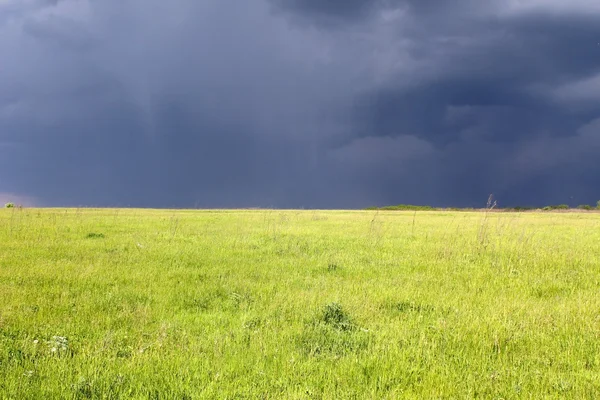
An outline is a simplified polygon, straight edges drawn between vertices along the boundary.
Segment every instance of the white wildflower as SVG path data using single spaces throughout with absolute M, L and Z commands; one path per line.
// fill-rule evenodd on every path
M 46 342 L 49 347 L 51 347 L 50 350 L 53 353 L 57 353 L 65 351 L 69 350 L 68 349 L 68 340 L 66 337 L 60 336 L 54 336 L 53 335 L 52 340 Z

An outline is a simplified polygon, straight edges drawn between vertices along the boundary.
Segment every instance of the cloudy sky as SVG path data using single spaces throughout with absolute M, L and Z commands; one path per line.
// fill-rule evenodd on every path
M 350 208 L 403 203 L 428 204 L 438 206 L 483 206 L 491 192 L 502 206 L 595 203 L 600 197 L 600 3 L 596 0 L 147 0 L 0 0 L 0 200 L 43 206 L 236 207 Z

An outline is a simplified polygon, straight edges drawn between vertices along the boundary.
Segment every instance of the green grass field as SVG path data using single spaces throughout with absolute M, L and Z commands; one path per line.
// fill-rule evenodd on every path
M 386 212 L 364 211 L 209 211 L 0 209 L 0 398 L 29 399 L 84 398 L 194 399 L 199 398 L 345 399 L 450 398 L 600 398 L 600 213 Z

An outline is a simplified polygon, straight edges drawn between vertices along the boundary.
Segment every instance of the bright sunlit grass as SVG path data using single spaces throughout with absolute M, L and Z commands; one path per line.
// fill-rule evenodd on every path
M 0 398 L 31 399 L 60 398 L 143 398 L 178 399 L 211 398 L 337 399 L 346 398 L 600 398 L 600 213 L 377 212 L 373 211 L 211 211 L 0 209 Z

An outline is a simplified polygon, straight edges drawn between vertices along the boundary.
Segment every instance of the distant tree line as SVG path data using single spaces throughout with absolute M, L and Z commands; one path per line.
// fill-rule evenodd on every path
M 461 208 L 451 207 L 443 208 L 424 205 L 418 205 L 401 204 L 397 205 L 393 205 L 378 207 L 375 206 L 366 208 L 365 210 L 397 211 L 434 211 L 438 210 L 463 211 L 472 211 L 476 209 L 472 208 Z M 544 211 L 567 210 L 572 208 L 566 204 L 560 204 L 558 205 L 549 205 L 542 208 L 538 207 L 516 206 L 517 207 L 498 208 L 499 211 L 512 211 L 516 212 L 527 211 L 534 211 L 539 210 Z M 583 210 L 600 210 L 600 199 L 595 206 L 585 204 L 577 206 L 576 209 Z
M 403 204 L 394 205 L 379 207 L 369 207 L 365 210 L 384 210 L 405 211 L 431 211 L 438 210 L 440 209 L 429 206 L 409 205 Z

